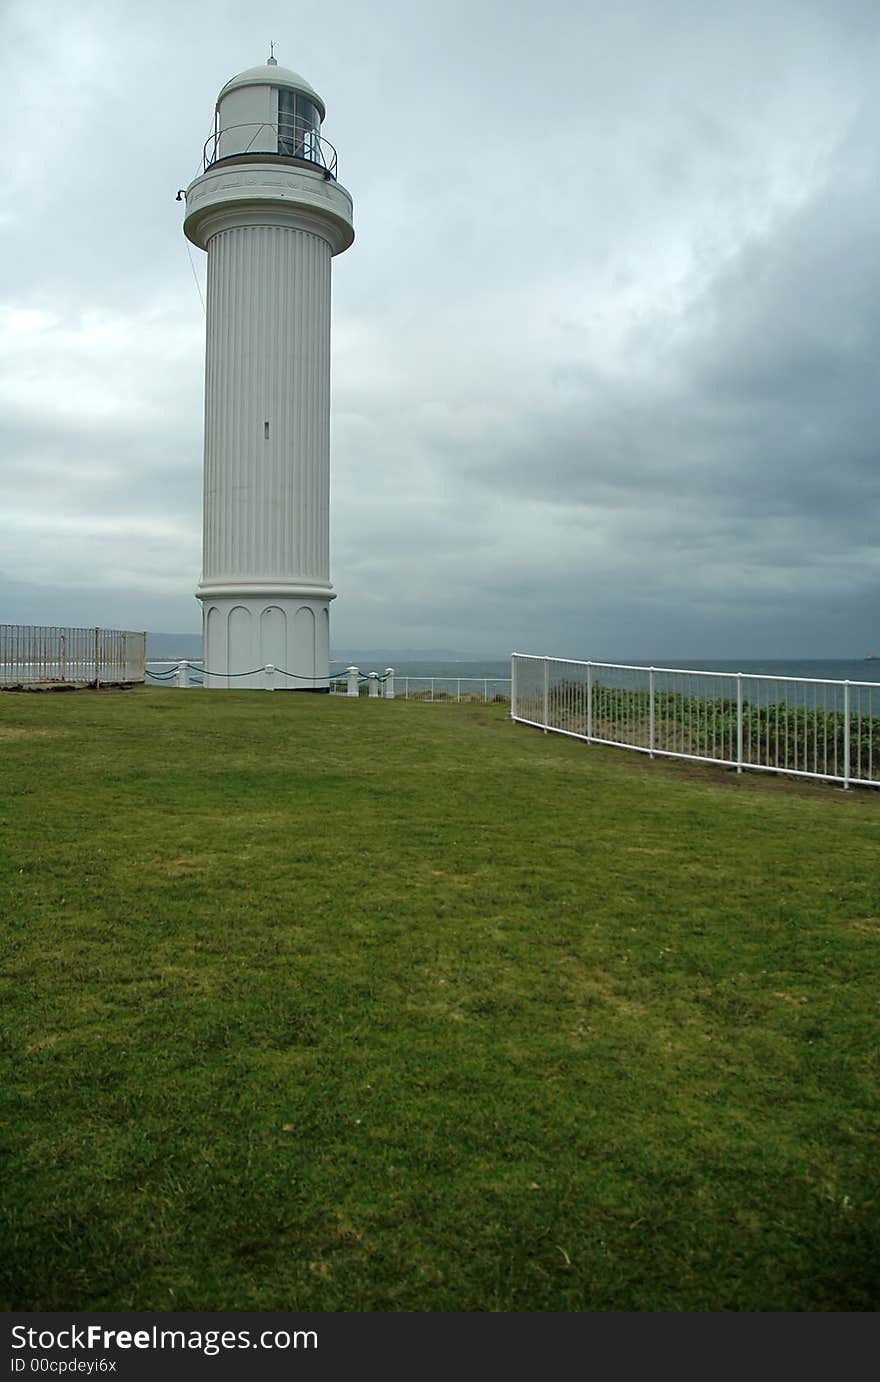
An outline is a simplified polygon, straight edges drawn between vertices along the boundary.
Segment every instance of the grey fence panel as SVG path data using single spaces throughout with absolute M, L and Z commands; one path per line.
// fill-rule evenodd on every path
M 146 634 L 142 632 L 89 628 L 0 624 L 0 685 L 107 684 L 128 684 L 145 681 Z

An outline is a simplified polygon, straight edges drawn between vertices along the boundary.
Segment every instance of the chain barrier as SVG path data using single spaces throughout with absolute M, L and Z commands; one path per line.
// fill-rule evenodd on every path
M 195 670 L 203 677 L 216 677 L 237 678 L 253 676 L 266 671 L 266 667 L 262 666 L 248 671 L 238 673 L 213 671 L 202 666 L 195 668 L 182 661 L 177 667 L 164 672 L 156 672 L 146 668 L 146 675 L 154 680 L 169 681 L 178 677 L 181 666 L 186 665 L 190 676 Z M 328 672 L 327 677 L 308 677 L 301 674 L 296 674 L 276 666 L 273 671 L 292 679 L 316 684 L 328 681 L 345 681 L 347 674 L 347 669 L 337 673 Z M 366 682 L 373 679 L 383 684 L 387 679 L 386 674 L 377 674 L 374 678 L 369 674 L 358 671 L 358 682 Z M 204 680 L 193 683 L 204 686 Z

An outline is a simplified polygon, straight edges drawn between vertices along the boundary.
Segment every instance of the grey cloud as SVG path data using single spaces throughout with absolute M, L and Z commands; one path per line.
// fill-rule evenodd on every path
M 7 61 L 0 217 L 0 559 L 2 618 L 196 628 L 200 520 L 202 315 L 173 194 L 194 175 L 217 89 L 232 72 L 261 59 L 264 33 L 324 94 L 343 181 L 354 194 L 358 240 L 334 266 L 333 495 L 334 640 L 340 645 L 442 645 L 494 653 L 515 645 L 599 656 L 849 655 L 877 645 L 880 297 L 876 71 L 880 17 L 871 3 L 743 3 L 726 11 L 691 2 L 522 5 L 339 4 L 331 22 L 280 32 L 272 7 L 159 3 L 146 10 L 127 5 L 6 5 L 0 26 Z M 65 114 L 48 139 L 42 97 L 49 85 Z

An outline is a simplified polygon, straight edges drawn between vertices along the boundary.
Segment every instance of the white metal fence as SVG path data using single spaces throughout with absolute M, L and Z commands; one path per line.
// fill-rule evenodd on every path
M 407 676 L 397 674 L 395 682 L 397 697 L 431 702 L 438 701 L 509 701 L 511 682 L 509 678 L 445 677 Z
M 553 732 L 650 754 L 726 765 L 737 768 L 787 774 L 850 784 L 880 786 L 880 683 L 821 680 L 577 661 L 515 653 L 512 658 L 511 719 Z
M 11 686 L 38 684 L 119 684 L 145 681 L 146 633 L 92 628 L 0 624 L 0 685 Z

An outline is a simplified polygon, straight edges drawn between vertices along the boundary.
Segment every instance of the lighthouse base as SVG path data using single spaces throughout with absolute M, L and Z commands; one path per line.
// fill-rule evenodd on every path
M 329 691 L 329 603 L 335 596 L 331 589 L 294 591 L 232 592 L 201 587 L 196 593 L 203 606 L 204 685 L 210 689 L 240 689 Z

